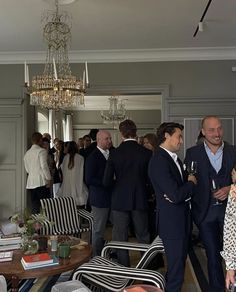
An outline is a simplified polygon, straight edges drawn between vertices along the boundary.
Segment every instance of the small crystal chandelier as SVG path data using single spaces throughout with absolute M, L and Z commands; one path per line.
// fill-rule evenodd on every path
M 101 116 L 103 120 L 104 123 L 114 123 L 112 124 L 118 123 L 126 119 L 126 115 L 125 100 L 119 99 L 115 96 L 110 96 L 112 97 L 108 98 L 109 102 L 109 110 L 107 111 L 101 111 Z
M 47 48 L 47 53 L 45 67 L 42 75 L 33 76 L 31 87 L 29 83 L 29 78 L 28 67 L 25 62 L 25 86 L 27 87 L 27 91 L 30 95 L 30 104 L 44 108 L 56 110 L 69 108 L 78 106 L 80 104 L 84 104 L 84 95 L 89 83 L 88 80 L 88 74 L 87 61 L 85 64 L 85 68 L 82 79 L 77 80 L 76 76 L 72 75 L 69 64 L 68 51 L 68 44 L 71 38 L 71 25 L 68 24 L 69 16 L 66 12 L 59 13 L 58 0 L 55 0 L 56 11 L 48 11 L 44 18 L 46 21 L 43 31 L 43 35 L 48 47 Z

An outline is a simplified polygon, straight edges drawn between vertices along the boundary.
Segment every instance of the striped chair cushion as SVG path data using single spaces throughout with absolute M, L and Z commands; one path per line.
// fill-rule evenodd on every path
M 161 240 L 158 236 L 151 244 L 128 243 L 126 242 L 110 242 L 103 248 L 102 255 L 108 254 L 108 250 L 115 248 L 124 249 L 138 250 L 144 252 L 144 254 L 135 268 L 131 268 L 125 267 L 106 258 L 102 256 L 98 256 L 91 259 L 89 263 L 84 264 L 76 270 L 73 276 L 73 279 L 81 280 L 93 285 L 107 289 L 111 291 L 120 291 L 134 282 L 134 280 L 139 280 L 151 283 L 164 290 L 165 282 L 164 277 L 160 273 L 156 271 L 146 270 L 145 268 L 148 264 L 155 256 L 159 252 L 164 252 L 164 248 Z
M 136 280 L 145 281 L 151 283 L 160 288 L 164 290 L 165 282 L 164 277 L 158 272 L 149 270 L 125 267 L 109 260 L 101 257 L 95 257 L 88 263 L 84 264 L 76 270 L 72 278 L 78 280 L 87 282 L 90 284 L 107 289 L 111 291 L 121 291 L 126 287 L 130 285 Z
M 90 220 L 89 227 L 81 228 L 80 216 L 78 215 L 80 214 L 76 207 L 75 200 L 71 197 L 58 197 L 60 198 L 41 199 L 40 201 L 43 212 L 47 217 L 50 221 L 54 223 L 51 228 L 47 223 L 45 230 L 46 234 L 55 234 L 74 235 L 78 236 L 82 232 L 90 231 L 92 222 L 91 215 Z M 81 214 L 88 212 L 85 209 Z

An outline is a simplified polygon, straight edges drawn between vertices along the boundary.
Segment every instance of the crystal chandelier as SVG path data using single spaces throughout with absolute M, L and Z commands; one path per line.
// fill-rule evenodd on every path
M 66 12 L 59 12 L 58 4 L 58 0 L 55 0 L 56 11 L 49 11 L 45 14 L 44 19 L 46 23 L 43 30 L 43 37 L 47 44 L 47 52 L 46 61 L 43 74 L 39 75 L 33 77 L 31 87 L 29 83 L 29 78 L 28 67 L 25 63 L 25 84 L 27 88 L 27 91 L 30 95 L 30 104 L 44 108 L 56 110 L 69 108 L 78 106 L 80 104 L 84 104 L 84 96 L 86 88 L 88 85 L 88 76 L 87 61 L 85 64 L 85 68 L 82 79 L 78 79 L 72 75 L 69 64 L 68 51 L 68 44 L 71 39 L 71 26 L 68 22 L 70 17 Z
M 107 111 L 101 111 L 101 116 L 105 124 L 106 123 L 118 123 L 126 119 L 126 115 L 125 100 L 119 99 L 115 96 L 110 96 L 112 97 L 108 98 L 109 102 L 109 110 Z

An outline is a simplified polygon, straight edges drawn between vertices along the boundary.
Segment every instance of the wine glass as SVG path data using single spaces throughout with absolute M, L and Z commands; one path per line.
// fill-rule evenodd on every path
M 197 161 L 191 161 L 187 163 L 187 171 L 189 175 L 195 175 L 197 172 Z
M 216 179 L 212 178 L 211 181 L 211 193 L 214 199 L 215 199 L 215 203 L 214 201 L 213 205 L 221 205 L 222 203 L 222 202 L 214 197 L 215 191 L 216 193 L 219 189 L 220 188 L 218 183 Z

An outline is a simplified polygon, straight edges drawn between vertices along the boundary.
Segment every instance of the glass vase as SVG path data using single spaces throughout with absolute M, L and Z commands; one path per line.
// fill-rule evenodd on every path
M 22 238 L 22 245 L 23 253 L 26 255 L 35 254 L 37 253 L 39 248 L 38 241 L 33 238 L 33 236 L 24 235 Z

